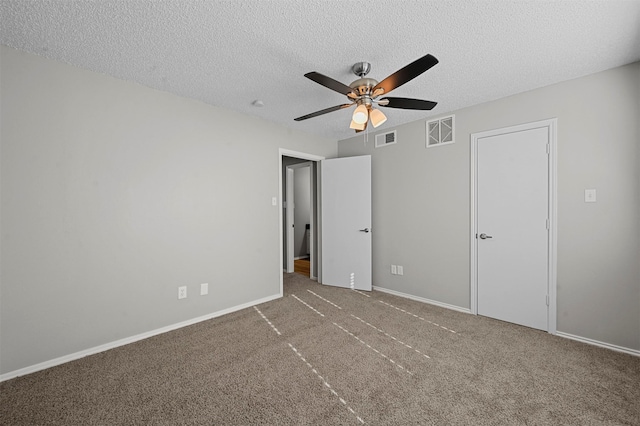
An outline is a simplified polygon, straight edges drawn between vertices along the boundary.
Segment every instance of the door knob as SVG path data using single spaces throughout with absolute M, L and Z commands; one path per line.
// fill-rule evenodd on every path
M 493 237 L 489 235 L 487 235 L 484 233 L 483 233 L 479 235 L 479 238 L 482 239 L 489 239 Z
M 363 232 L 367 233 L 370 232 L 368 228 L 365 228 L 358 231 Z

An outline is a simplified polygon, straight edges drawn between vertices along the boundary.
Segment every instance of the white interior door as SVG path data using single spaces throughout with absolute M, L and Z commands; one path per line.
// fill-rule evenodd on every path
M 321 239 L 321 270 L 320 283 L 328 285 L 370 291 L 372 287 L 371 276 L 371 156 L 359 156 L 326 160 L 320 161 Z
M 486 316 L 538 329 L 548 330 L 549 260 L 549 175 L 549 130 L 546 126 L 526 130 L 514 131 L 478 138 L 476 148 L 476 253 L 477 313 Z

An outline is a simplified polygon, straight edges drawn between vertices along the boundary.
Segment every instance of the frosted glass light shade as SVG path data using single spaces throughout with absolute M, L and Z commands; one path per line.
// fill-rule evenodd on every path
M 357 123 L 352 120 L 350 126 L 351 129 L 358 130 L 364 130 L 365 126 L 365 123 Z
M 360 104 L 355 110 L 352 117 L 353 122 L 357 123 L 358 124 L 363 124 L 367 122 L 368 120 L 368 112 L 366 106 L 362 104 Z
M 387 117 L 380 110 L 376 109 L 372 109 L 370 112 L 370 116 L 371 122 L 374 127 L 375 128 L 387 121 Z

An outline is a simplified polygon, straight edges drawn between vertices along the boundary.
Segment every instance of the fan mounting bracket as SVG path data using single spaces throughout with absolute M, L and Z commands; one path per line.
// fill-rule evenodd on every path
M 371 68 L 371 64 L 368 62 L 357 62 L 351 68 L 353 73 L 361 78 L 365 76 L 370 72 Z

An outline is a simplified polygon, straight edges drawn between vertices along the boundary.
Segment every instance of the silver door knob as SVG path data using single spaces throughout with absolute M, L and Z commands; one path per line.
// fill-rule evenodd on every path
M 365 228 L 358 231 L 363 232 L 367 233 L 370 232 L 368 228 Z
M 483 233 L 479 235 L 479 238 L 482 239 L 489 239 L 493 237 L 484 233 Z

